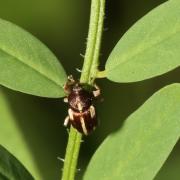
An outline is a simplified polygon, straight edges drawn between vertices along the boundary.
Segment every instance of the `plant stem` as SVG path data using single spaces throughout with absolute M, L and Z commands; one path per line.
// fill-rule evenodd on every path
M 106 71 L 105 70 L 103 71 L 97 71 L 96 77 L 99 78 L 105 78 L 106 76 Z
M 74 129 L 71 125 L 69 136 L 66 152 L 64 164 L 64 166 L 62 180 L 74 180 L 76 171 L 77 162 L 80 146 L 82 135 L 79 133 L 78 133 L 76 129 Z
M 84 62 L 80 80 L 81 83 L 86 83 L 92 85 L 96 77 L 98 71 L 99 59 L 100 48 L 103 25 L 104 15 L 105 4 L 105 0 L 92 0 L 91 5 L 91 11 L 89 29 L 88 36 L 87 45 Z M 71 126 L 70 130 L 68 142 L 66 150 L 66 152 L 63 171 L 62 180 L 74 180 L 76 172 L 77 161 L 78 159 L 81 141 L 82 136 L 77 130 L 72 127 Z
M 93 84 L 94 81 L 96 77 L 96 75 L 98 71 L 99 60 L 100 48 L 102 34 L 103 28 L 104 13 L 105 5 L 105 0 L 92 0 L 91 9 L 90 21 L 89 30 L 88 36 L 87 45 L 85 56 L 85 59 L 82 71 L 80 82 L 85 83 Z

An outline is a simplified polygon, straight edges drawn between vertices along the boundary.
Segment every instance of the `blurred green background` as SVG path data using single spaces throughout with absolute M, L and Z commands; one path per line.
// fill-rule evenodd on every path
M 67 141 L 68 134 L 66 129 L 62 125 L 68 109 L 61 99 L 50 99 L 30 96 L 1 87 L 0 90 L 0 143 L 17 156 L 33 174 L 37 180 L 58 180 L 60 176 L 63 164 L 57 157 L 63 158 Z M 80 54 L 84 54 L 85 49 L 89 18 L 90 6 L 90 0 L 78 0 L 74 1 L 66 0 L 33 0 L 29 1 L 19 0 L 14 1 L 10 0 L 4 1 L 0 0 L 0 18 L 8 20 L 17 24 L 33 34 L 48 46 L 57 56 L 66 70 L 67 74 L 72 74 L 77 78 L 81 75 L 76 70 L 76 68 L 82 69 L 83 59 Z M 85 138 L 81 148 L 78 166 L 77 179 L 82 179 L 82 175 L 92 155 L 100 144 L 106 137 L 110 133 L 120 128 L 125 118 L 135 110 L 156 91 L 168 84 L 175 82 L 179 82 L 180 69 L 177 69 L 162 76 L 141 82 L 128 84 L 116 84 L 105 79 L 96 81 L 102 90 L 102 95 L 104 99 L 104 103 L 98 103 L 97 106 L 99 117 L 100 125 L 92 135 Z M 103 36 L 101 55 L 101 67 L 102 69 L 107 58 L 112 49 L 120 38 L 129 27 L 146 13 L 164 1 L 162 0 L 152 0 L 148 1 L 136 0 L 107 0 L 106 11 L 105 28 Z M 180 174 L 180 144 L 179 142 L 156 178 L 156 180 L 180 180 Z

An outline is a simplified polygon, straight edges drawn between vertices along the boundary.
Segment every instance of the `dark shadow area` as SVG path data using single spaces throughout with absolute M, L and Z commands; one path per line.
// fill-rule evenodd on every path
M 17 93 L 7 89 L 4 89 L 4 93 L 9 101 L 11 109 L 17 121 L 16 123 L 19 127 L 23 134 L 27 144 L 30 150 L 33 155 L 34 160 L 36 161 L 37 165 L 41 172 L 44 180 L 49 180 L 50 178 L 55 179 L 59 178 L 61 166 L 63 165 L 61 161 L 56 158 L 60 157 L 63 158 L 65 149 L 64 148 L 66 144 L 68 134 L 67 134 L 66 130 L 63 126 L 64 117 L 66 116 L 66 108 L 63 103 L 61 99 L 45 99 L 26 95 L 19 93 Z

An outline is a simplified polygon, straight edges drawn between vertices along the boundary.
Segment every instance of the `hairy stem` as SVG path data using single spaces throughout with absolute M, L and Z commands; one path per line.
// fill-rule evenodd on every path
M 92 85 L 97 75 L 98 70 L 99 58 L 101 40 L 103 25 L 104 16 L 105 0 L 92 0 L 91 5 L 91 11 L 89 29 L 88 36 L 87 45 L 84 62 L 80 80 L 81 83 L 86 83 Z M 63 171 L 62 180 L 74 180 L 77 169 L 77 162 L 79 154 L 80 147 L 82 136 L 77 130 L 72 127 L 71 126 L 70 130 L 68 142 L 66 150 L 66 152 Z
M 100 49 L 101 39 L 103 28 L 104 12 L 105 4 L 105 0 L 92 0 L 91 9 L 90 21 L 89 30 L 88 36 L 87 45 L 85 56 L 85 59 L 83 67 L 80 81 L 83 83 L 86 83 L 93 84 L 94 81 L 96 77 L 96 75 L 98 71 L 99 59 Z
M 78 157 L 80 146 L 82 135 L 76 131 L 77 130 L 72 127 L 71 126 L 70 130 L 68 142 L 66 152 L 64 164 L 62 180 L 74 180 L 75 176 L 77 163 Z

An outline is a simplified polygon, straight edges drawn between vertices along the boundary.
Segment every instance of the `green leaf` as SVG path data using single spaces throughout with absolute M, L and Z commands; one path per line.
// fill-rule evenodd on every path
M 113 81 L 118 82 L 132 82 L 139 81 L 157 76 L 179 67 L 180 63 L 180 55 L 179 51 L 180 47 L 180 0 L 175 0 L 173 1 L 169 1 L 158 7 L 153 10 L 145 16 L 126 32 L 125 34 L 115 47 L 109 57 L 106 64 L 106 68 L 107 78 Z
M 5 180 L 32 180 L 34 179 L 31 175 L 25 168 L 13 155 L 0 145 L 0 179 Z
M 66 80 L 66 75 L 63 68 L 60 64 L 57 59 L 50 50 L 37 39 L 33 36 L 19 27 L 9 22 L 0 19 L 0 84 L 9 88 L 26 93 L 35 95 L 39 96 L 50 97 L 60 97 L 64 96 L 63 86 Z
M 23 99 L 22 94 L 17 94 L 20 96 L 16 97 L 15 98 L 15 94 L 12 95 L 13 99 L 9 97 L 7 92 L 3 91 L 2 92 L 2 88 L 0 88 L 0 140 L 0 144 L 7 149 L 17 157 L 31 172 L 34 177 L 38 179 L 42 179 L 40 170 L 38 169 L 36 161 L 34 160 L 33 151 L 32 151 L 30 146 L 36 146 L 33 144 L 29 145 L 28 142 L 28 135 L 32 140 L 36 140 L 38 145 L 42 146 L 40 141 L 38 137 L 35 138 L 34 135 L 37 135 L 35 131 L 32 126 L 34 117 L 32 117 L 34 113 L 35 115 L 39 121 L 46 118 L 47 115 L 46 112 L 44 116 L 40 116 L 41 109 L 37 107 L 37 106 L 26 99 L 23 101 Z M 27 132 L 28 132 L 28 130 L 25 126 L 21 127 L 22 122 L 19 121 L 24 118 L 24 124 L 26 124 L 30 128 L 32 133 L 24 135 L 23 130 Z M 17 109 L 13 109 L 13 108 L 15 104 L 16 108 L 22 109 L 23 107 L 23 112 L 21 109 L 21 116 L 19 117 Z M 27 113 L 27 109 L 31 109 L 31 112 Z M 27 101 L 28 105 L 27 107 L 24 102 Z M 46 158 L 46 162 L 48 162 L 48 158 Z M 39 159 L 38 162 L 40 161 Z
M 152 180 L 155 176 L 169 155 L 180 136 L 180 110 L 179 112 L 180 104 L 180 84 L 174 84 L 164 88 L 155 94 L 148 100 L 134 113 L 127 119 L 123 127 L 117 132 L 110 135 L 106 139 L 98 149 L 91 160 L 86 172 L 84 179 L 87 180 L 95 179 L 102 180 L 107 180 L 111 179 L 116 180 L 130 180 L 135 179 Z

